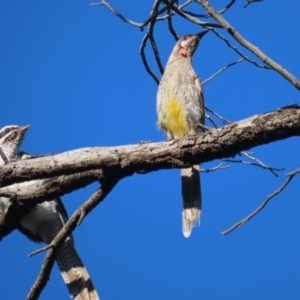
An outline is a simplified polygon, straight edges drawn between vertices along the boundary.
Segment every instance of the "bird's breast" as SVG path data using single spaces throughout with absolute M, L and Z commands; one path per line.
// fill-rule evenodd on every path
M 56 207 L 55 201 L 46 201 L 41 204 L 37 204 L 20 222 L 21 226 L 33 234 L 38 236 L 45 242 L 50 242 L 55 236 L 61 228 L 62 226 Z
M 180 138 L 187 134 L 189 129 L 188 121 L 185 112 L 184 102 L 180 100 L 176 97 L 170 97 L 169 100 L 164 103 L 160 106 L 159 117 L 158 121 L 160 126 L 171 133 L 174 138 Z

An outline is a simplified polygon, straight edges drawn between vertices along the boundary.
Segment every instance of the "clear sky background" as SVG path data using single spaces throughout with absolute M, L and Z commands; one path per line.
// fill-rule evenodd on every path
M 299 187 L 300 177 L 296 177 L 284 192 L 274 199 L 262 212 L 243 227 L 224 237 L 220 233 L 252 211 L 285 180 L 286 174 L 300 166 L 298 137 L 254 148 L 256 156 L 268 165 L 285 168 L 277 178 L 268 171 L 254 166 L 231 164 L 231 168 L 202 175 L 203 211 L 200 227 L 195 228 L 189 240 L 184 238 L 181 231 L 181 203 L 179 170 L 160 171 L 145 175 L 136 175 L 122 180 L 104 202 L 91 213 L 74 233 L 77 249 L 102 299 L 107 300 L 124 299 L 213 299 L 300 299 L 300 256 Z M 166 139 L 156 126 L 156 84 L 146 72 L 139 55 L 139 49 L 144 33 L 115 17 L 104 7 L 90 7 L 90 1 L 16 1 L 0 2 L 0 92 L 1 110 L 0 127 L 10 124 L 31 125 L 21 149 L 34 154 L 57 153 L 84 147 L 136 144 L 141 140 L 162 141 Z M 299 103 L 299 92 L 276 72 L 259 69 L 245 62 L 233 67 L 204 86 L 206 104 L 229 120 L 236 121 L 294 103 Z M 299 42 L 299 21 L 300 1 L 264 1 L 243 9 L 246 0 L 237 2 L 225 16 L 240 33 L 300 79 Z M 2 241 L 0 247 L 1 266 L 0 271 L 1 299 L 24 299 L 39 272 L 44 253 L 31 258 L 26 255 L 40 247 L 15 231 Z M 197 75 L 204 80 L 229 63 L 240 58 L 220 40 L 210 33 L 202 40 L 193 62 Z M 149 16 L 153 1 L 123 1 L 111 0 L 112 5 L 126 16 L 140 22 Z M 48 284 L 40 299 L 69 299 L 68 292 L 55 265 Z M 165 22 L 160 22 L 155 31 L 158 45 L 164 66 L 174 45 Z M 97 184 L 62 197 L 70 215 L 96 190 Z M 201 28 L 177 18 L 173 22 L 179 34 L 200 32 Z M 216 8 L 223 8 L 229 1 L 211 1 Z M 206 169 L 218 165 L 220 160 L 201 165 Z M 248 51 L 238 46 L 248 57 L 255 58 Z M 159 76 L 154 60 L 149 61 Z M 147 54 L 153 54 L 148 46 Z

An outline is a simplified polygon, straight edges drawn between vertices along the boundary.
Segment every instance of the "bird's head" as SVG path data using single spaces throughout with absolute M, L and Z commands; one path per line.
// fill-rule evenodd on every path
M 25 136 L 25 134 L 30 125 L 22 126 L 13 125 L 9 125 L 0 129 L 0 146 L 2 150 L 8 161 L 10 161 L 15 158 L 16 158 L 17 154 L 17 152 Z M 0 154 L 0 164 L 4 164 L 3 158 L 2 158 Z
M 178 40 L 175 46 L 175 47 L 174 51 L 181 56 L 187 58 L 192 58 L 194 53 L 197 48 L 199 44 L 200 39 L 209 31 L 207 30 L 197 34 L 189 34 L 185 35 Z

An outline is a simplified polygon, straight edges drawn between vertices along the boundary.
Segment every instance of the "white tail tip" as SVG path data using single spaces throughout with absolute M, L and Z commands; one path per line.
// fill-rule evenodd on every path
M 200 210 L 197 208 L 187 208 L 189 209 L 184 209 L 182 212 L 182 229 L 184 237 L 188 238 L 191 234 L 193 227 L 199 219 L 200 217 Z

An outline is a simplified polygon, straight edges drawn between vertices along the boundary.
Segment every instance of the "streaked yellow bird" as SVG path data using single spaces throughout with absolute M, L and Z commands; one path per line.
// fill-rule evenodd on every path
M 203 130 L 199 125 L 205 123 L 204 102 L 203 92 L 200 81 L 195 72 L 191 63 L 194 53 L 198 46 L 200 39 L 209 31 L 205 31 L 198 34 L 192 34 L 186 35 L 178 40 L 170 56 L 159 86 L 157 96 L 157 105 L 158 123 L 168 139 L 177 139 L 189 134 L 200 134 Z M 183 199 L 182 228 L 185 237 L 189 237 L 193 227 L 200 217 L 202 202 L 199 170 L 201 166 L 195 165 L 181 170 L 182 194 Z

